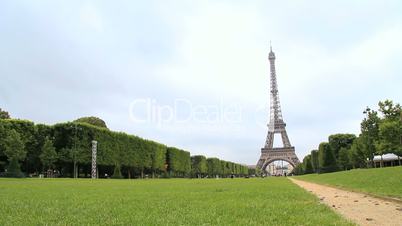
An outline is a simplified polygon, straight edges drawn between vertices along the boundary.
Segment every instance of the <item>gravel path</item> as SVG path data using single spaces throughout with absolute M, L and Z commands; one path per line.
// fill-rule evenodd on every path
M 378 226 L 382 225 L 393 226 L 402 226 L 402 203 L 394 201 L 389 201 L 373 197 L 365 194 L 343 190 L 331 187 L 289 178 L 294 183 L 317 196 L 321 201 L 348 219 L 360 225 L 374 225 Z

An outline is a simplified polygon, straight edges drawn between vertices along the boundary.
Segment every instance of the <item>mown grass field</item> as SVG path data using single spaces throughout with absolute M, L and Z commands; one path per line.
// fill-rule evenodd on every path
M 0 225 L 138 225 L 353 225 L 319 202 L 317 198 L 297 186 L 285 178 L 225 179 L 179 179 L 135 180 L 45 179 L 4 179 L 0 180 Z
M 330 185 L 350 190 L 363 192 L 385 197 L 392 197 L 402 199 L 402 165 L 397 167 L 376 168 L 370 169 L 358 169 L 354 170 L 331 173 L 323 174 L 312 174 L 295 177 L 297 179 L 301 179 L 307 181 Z

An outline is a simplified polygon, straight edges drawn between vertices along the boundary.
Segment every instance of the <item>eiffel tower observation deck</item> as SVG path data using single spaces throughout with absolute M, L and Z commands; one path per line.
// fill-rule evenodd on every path
M 287 162 L 294 167 L 301 162 L 298 158 L 295 153 L 295 147 L 291 145 L 289 138 L 286 131 L 286 124 L 283 119 L 279 97 L 278 87 L 277 82 L 276 76 L 275 61 L 276 58 L 271 46 L 268 57 L 270 65 L 270 120 L 268 126 L 268 132 L 265 144 L 263 148 L 261 148 L 261 155 L 259 161 L 258 159 L 257 167 L 263 170 L 271 163 L 278 160 L 282 160 Z M 283 147 L 274 147 L 274 134 L 281 134 L 282 141 Z

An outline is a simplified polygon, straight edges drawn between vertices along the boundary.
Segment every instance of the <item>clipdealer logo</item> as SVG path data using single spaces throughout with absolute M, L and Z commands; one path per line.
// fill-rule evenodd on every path
M 224 104 L 222 100 L 216 105 L 210 105 L 194 104 L 190 101 L 188 99 L 180 98 L 175 99 L 171 105 L 158 103 L 157 100 L 149 98 L 140 98 L 132 101 L 129 105 L 129 117 L 132 122 L 137 123 L 146 123 L 155 124 L 159 127 L 170 124 L 179 123 L 186 123 L 211 124 L 234 123 L 242 123 L 242 108 L 237 104 Z

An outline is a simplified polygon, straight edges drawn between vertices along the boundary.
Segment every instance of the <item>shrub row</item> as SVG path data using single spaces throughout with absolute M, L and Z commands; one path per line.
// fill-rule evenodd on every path
M 50 126 L 41 124 L 36 125 L 31 121 L 11 119 L 1 119 L 0 124 L 0 172 L 4 171 L 11 161 L 5 154 L 7 135 L 12 131 L 16 131 L 20 136 L 26 157 L 20 161 L 22 170 L 27 174 L 37 174 L 44 171 L 43 157 L 43 148 L 47 140 L 51 141 L 57 154 L 57 158 L 53 165 L 51 161 L 48 165 L 62 177 L 89 176 L 91 169 L 91 140 L 98 141 L 97 160 L 99 177 L 111 176 L 128 178 L 149 175 L 160 177 L 186 177 L 200 175 L 208 175 L 213 176 L 217 175 L 226 176 L 230 174 L 243 175 L 248 174 L 248 168 L 242 165 L 213 158 L 208 159 L 203 156 L 195 156 L 191 157 L 189 152 L 173 147 L 169 147 L 160 143 L 124 133 L 111 131 L 106 128 L 94 126 L 86 123 L 74 122 L 61 123 Z
M 249 169 L 247 166 L 227 161 L 221 160 L 217 158 L 207 158 L 201 155 L 191 156 L 191 173 L 192 177 L 206 177 L 204 176 L 213 177 L 219 176 L 222 177 L 227 177 L 233 175 L 240 176 L 244 176 L 249 174 Z

